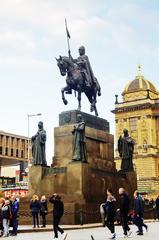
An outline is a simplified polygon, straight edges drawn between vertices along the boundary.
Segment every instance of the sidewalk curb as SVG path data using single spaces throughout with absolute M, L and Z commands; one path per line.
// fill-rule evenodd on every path
M 65 231 L 70 230 L 86 229 L 95 228 L 103 227 L 104 226 L 100 223 L 96 223 L 94 224 L 75 225 L 61 225 L 61 226 Z M 29 226 L 28 228 L 20 229 L 18 229 L 18 233 L 28 233 L 43 232 L 48 232 L 53 231 L 53 226 L 49 225 L 49 227 L 43 228 L 35 228 L 35 229 Z M 146 223 L 149 223 L 156 222 L 155 220 L 151 219 L 143 221 Z M 118 226 L 120 224 L 114 224 Z
M 95 228 L 102 227 L 102 226 L 101 222 L 100 224 L 91 225 L 87 224 L 83 225 L 64 226 L 64 225 L 60 227 L 64 228 L 62 229 L 66 231 L 69 230 L 73 230 L 84 229 Z M 45 227 L 47 228 L 39 228 L 34 229 L 32 228 L 20 229 L 19 228 L 18 233 L 27 233 L 42 232 L 46 232 L 53 231 L 53 227 L 48 227 L 50 228 Z

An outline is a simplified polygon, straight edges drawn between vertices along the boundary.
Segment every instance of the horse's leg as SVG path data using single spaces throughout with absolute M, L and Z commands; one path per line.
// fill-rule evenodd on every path
M 78 110 L 81 111 L 81 91 L 78 91 Z
M 96 116 L 98 116 L 98 111 L 97 110 L 96 103 L 94 107 L 95 115 Z
M 93 89 L 95 90 L 91 93 L 93 93 L 91 96 L 91 100 L 90 98 L 91 102 L 90 100 L 91 105 L 90 110 L 92 113 L 94 111 L 96 116 L 98 116 L 98 112 L 96 106 L 96 101 L 97 103 L 96 99 L 97 93 L 97 89 Z
M 86 91 L 85 94 L 87 97 L 90 103 L 91 103 L 90 108 L 90 112 L 93 112 L 94 110 L 94 106 L 92 94 L 91 95 L 89 91 Z
M 67 99 L 65 97 L 65 93 L 64 95 L 65 91 L 69 91 L 71 89 L 67 86 L 61 89 L 62 99 L 65 105 L 69 104 L 68 103 Z

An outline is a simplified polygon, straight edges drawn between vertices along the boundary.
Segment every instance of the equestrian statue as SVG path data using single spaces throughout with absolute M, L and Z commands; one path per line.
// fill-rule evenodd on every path
M 66 26 L 66 30 L 68 43 L 68 57 L 66 56 L 61 56 L 58 58 L 56 58 L 57 62 L 57 66 L 59 67 L 60 73 L 62 76 L 66 76 L 66 83 L 67 85 L 63 88 L 61 90 L 62 95 L 62 99 L 65 105 L 69 104 L 68 103 L 67 99 L 65 97 L 65 93 L 68 94 L 72 94 L 72 90 L 76 91 L 75 92 L 75 97 L 77 91 L 78 106 L 78 110 L 81 110 L 81 96 L 82 92 L 84 92 L 88 99 L 91 105 L 90 110 L 92 112 L 94 111 L 96 116 L 98 116 L 98 112 L 96 106 L 97 99 L 97 95 L 100 96 L 101 94 L 101 89 L 97 79 L 94 75 L 90 63 L 89 59 L 87 55 L 85 55 L 85 47 L 83 46 L 82 45 L 79 49 L 79 57 L 75 60 L 71 55 L 70 47 L 69 42 L 70 35 L 67 28 L 67 24 Z

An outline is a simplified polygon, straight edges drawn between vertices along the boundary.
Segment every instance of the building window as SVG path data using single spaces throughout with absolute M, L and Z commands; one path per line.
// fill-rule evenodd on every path
M 16 157 L 18 157 L 18 149 L 16 149 Z
M 157 130 L 156 128 L 157 132 L 157 143 L 159 146 L 159 117 L 157 115 L 156 119 L 156 123 L 157 127 L 156 126 Z
M 22 149 L 21 154 L 21 158 L 24 158 L 24 151 Z
M 5 151 L 5 155 L 8 155 L 8 148 L 6 148 Z
M 129 121 L 130 127 L 130 131 L 136 131 L 137 129 L 137 118 L 130 118 Z
M 11 148 L 11 156 L 13 156 L 13 148 Z
M 0 146 L 0 155 L 2 155 L 2 146 Z

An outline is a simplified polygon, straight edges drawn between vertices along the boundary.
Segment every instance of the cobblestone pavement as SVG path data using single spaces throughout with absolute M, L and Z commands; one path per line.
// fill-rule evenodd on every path
M 67 233 L 68 234 L 66 240 L 91 240 L 91 235 L 93 235 L 94 239 L 97 240 L 105 240 L 109 239 L 110 235 L 110 234 L 107 228 L 100 227 L 98 228 L 87 229 L 73 230 L 68 230 Z M 128 238 L 127 239 L 138 240 L 159 240 L 159 222 L 154 222 L 152 223 L 147 223 L 149 231 L 147 232 L 144 231 L 144 235 L 142 236 L 137 236 L 136 234 L 136 230 L 137 230 L 135 226 L 130 226 L 132 231 L 133 231 L 132 235 Z M 0 239 L 17 240 L 49 240 L 53 239 L 53 232 L 38 232 L 36 233 L 20 233 L 15 237 L 2 238 Z M 120 239 L 125 239 L 125 238 L 122 237 L 122 230 L 121 226 L 116 226 L 115 229 L 116 229 L 117 239 L 122 240 Z M 61 236 L 59 236 L 59 240 L 63 240 Z

